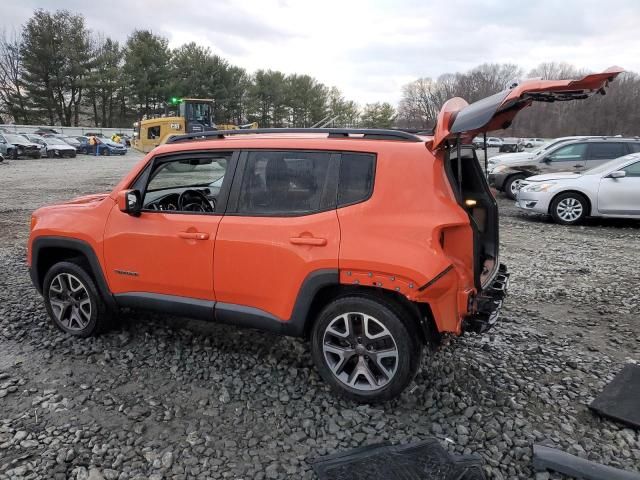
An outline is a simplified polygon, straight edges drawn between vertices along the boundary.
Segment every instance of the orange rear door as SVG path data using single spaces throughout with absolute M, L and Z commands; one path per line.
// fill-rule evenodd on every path
M 249 308 L 258 318 L 266 316 L 285 322 L 290 319 L 298 293 L 306 278 L 314 271 L 338 268 L 339 226 L 335 208 L 338 164 L 338 155 L 323 151 L 275 150 L 256 150 L 243 153 L 240 158 L 226 213 L 220 223 L 216 239 L 214 266 L 214 281 L 217 304 L 216 313 Z

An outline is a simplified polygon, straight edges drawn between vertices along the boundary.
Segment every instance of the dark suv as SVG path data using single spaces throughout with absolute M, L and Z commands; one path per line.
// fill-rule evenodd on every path
M 489 183 L 498 190 L 504 192 L 509 198 L 514 199 L 522 181 L 530 176 L 561 171 L 572 172 L 580 172 L 590 169 L 608 161 L 628 154 L 640 151 L 640 138 L 602 137 L 593 137 L 562 143 L 546 152 L 543 156 L 511 161 L 499 164 L 489 172 Z

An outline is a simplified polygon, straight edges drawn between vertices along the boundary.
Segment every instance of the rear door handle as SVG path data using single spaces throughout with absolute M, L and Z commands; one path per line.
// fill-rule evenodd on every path
M 327 245 L 327 239 L 323 238 L 311 237 L 290 237 L 290 243 L 297 245 L 323 246 Z
M 184 239 L 197 240 L 205 240 L 209 239 L 209 234 L 204 232 L 179 232 L 177 236 Z

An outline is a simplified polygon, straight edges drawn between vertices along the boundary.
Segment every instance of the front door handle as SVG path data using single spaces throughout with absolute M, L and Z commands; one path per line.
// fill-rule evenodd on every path
M 177 236 L 183 239 L 196 240 L 208 240 L 209 238 L 209 234 L 204 232 L 179 232 Z
M 327 239 L 323 238 L 311 237 L 290 237 L 290 243 L 297 245 L 323 246 L 327 245 Z

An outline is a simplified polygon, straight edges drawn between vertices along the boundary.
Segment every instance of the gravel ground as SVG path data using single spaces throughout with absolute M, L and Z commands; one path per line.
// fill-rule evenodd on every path
M 556 475 L 535 474 L 531 468 L 531 445 L 540 441 L 592 460 L 631 470 L 640 470 L 639 433 L 593 415 L 586 406 L 628 361 L 640 361 L 639 291 L 640 222 L 592 221 L 583 227 L 561 227 L 541 218 L 522 216 L 507 200 L 500 199 L 502 254 L 512 273 L 511 291 L 499 325 L 488 335 L 447 339 L 442 349 L 426 357 L 414 384 L 397 400 L 380 406 L 360 406 L 336 399 L 322 382 L 312 365 L 306 343 L 264 333 L 142 313 L 124 313 L 118 328 L 98 338 L 82 340 L 67 337 L 50 326 L 40 298 L 30 284 L 24 262 L 29 213 L 39 205 L 109 188 L 141 157 L 131 153 L 125 157 L 20 161 L 0 163 L 0 478 L 60 478 L 64 479 L 315 478 L 307 460 L 326 454 L 385 440 L 403 444 L 435 435 L 451 452 L 479 454 L 489 478 L 564 478 Z

